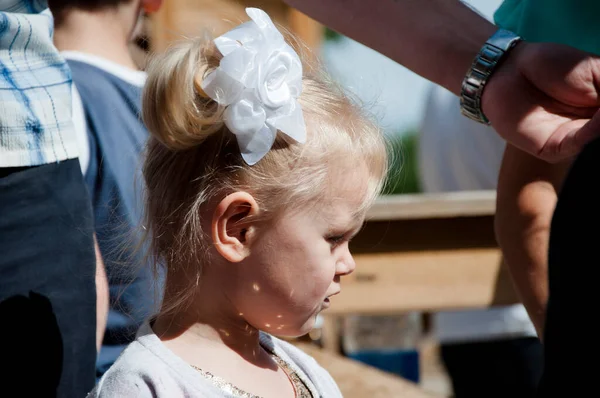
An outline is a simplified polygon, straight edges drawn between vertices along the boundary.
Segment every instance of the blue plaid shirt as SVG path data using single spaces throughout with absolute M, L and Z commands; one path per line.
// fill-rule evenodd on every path
M 0 167 L 30 166 L 51 163 L 77 157 L 77 143 L 71 115 L 71 73 L 65 61 L 59 54 L 52 42 L 53 30 L 53 17 L 48 9 L 46 1 L 36 1 L 0 0 Z

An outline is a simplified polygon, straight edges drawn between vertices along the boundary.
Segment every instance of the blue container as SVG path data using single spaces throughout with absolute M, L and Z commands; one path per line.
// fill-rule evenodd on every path
M 417 350 L 395 350 L 362 350 L 347 354 L 348 357 L 374 367 L 400 376 L 416 383 L 419 383 L 420 376 L 419 367 L 419 354 Z

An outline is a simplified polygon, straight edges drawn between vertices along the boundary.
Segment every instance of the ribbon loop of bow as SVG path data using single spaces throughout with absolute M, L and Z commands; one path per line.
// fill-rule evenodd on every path
M 306 142 L 306 128 L 302 110 L 298 101 L 302 88 L 302 64 L 298 55 L 285 41 L 282 35 L 265 12 L 256 8 L 246 8 L 246 12 L 252 20 L 236 27 L 215 40 L 215 44 L 223 56 L 218 68 L 212 72 L 203 80 L 201 87 L 210 98 L 225 107 L 224 118 L 225 125 L 236 137 L 244 161 L 250 165 L 254 165 L 266 155 L 273 145 L 278 130 L 300 143 Z

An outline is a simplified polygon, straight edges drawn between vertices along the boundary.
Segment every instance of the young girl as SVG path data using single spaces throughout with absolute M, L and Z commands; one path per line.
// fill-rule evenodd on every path
M 272 336 L 300 336 L 311 330 L 318 312 L 330 306 L 330 297 L 340 292 L 340 278 L 356 268 L 348 247 L 349 240 L 359 231 L 368 207 L 378 193 L 386 171 L 387 161 L 382 134 L 346 96 L 322 78 L 304 73 L 300 59 L 263 11 L 247 8 L 250 20 L 208 44 L 193 40 L 173 48 L 150 65 L 143 101 L 143 116 L 151 135 L 143 171 L 147 190 L 147 226 L 154 259 L 165 266 L 166 276 L 163 307 L 158 315 L 140 329 L 137 340 L 128 347 L 91 393 L 93 397 L 250 397 L 280 398 L 295 397 L 341 397 L 339 390 L 327 372 L 301 350 Z

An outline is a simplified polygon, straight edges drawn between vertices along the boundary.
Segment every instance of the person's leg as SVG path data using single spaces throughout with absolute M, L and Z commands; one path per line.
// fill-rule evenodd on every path
M 4 391 L 18 391 L 18 396 L 53 397 L 84 397 L 94 386 L 96 317 L 95 290 L 95 260 L 93 240 L 93 222 L 90 201 L 85 188 L 77 158 L 53 164 L 17 169 L 0 169 L 0 352 L 2 356 L 0 375 Z
M 441 349 L 442 358 L 451 380 L 455 398 L 487 398 L 530 397 L 534 396 L 541 374 L 543 362 L 541 344 L 537 338 L 517 338 L 503 340 L 443 345 Z
M 599 257 L 600 237 L 598 230 L 600 223 L 600 140 L 596 140 L 585 148 L 574 163 L 563 185 L 552 222 L 549 251 L 549 297 L 544 338 L 545 356 L 545 367 L 538 397 L 570 396 L 579 397 L 594 395 L 595 388 L 592 384 L 597 379 L 597 359 L 600 354 L 600 349 L 590 325 L 598 310 L 598 285 L 600 281 L 600 261 Z

